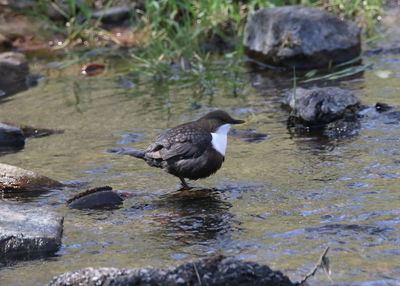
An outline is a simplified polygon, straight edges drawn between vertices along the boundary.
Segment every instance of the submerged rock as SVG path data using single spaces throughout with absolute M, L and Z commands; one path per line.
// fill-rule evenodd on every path
M 28 88 L 28 82 L 29 68 L 27 60 L 24 54 L 20 53 L 12 52 L 5 52 L 0 54 L 0 89 L 6 91 L 7 95 L 20 91 L 24 90 Z
M 376 111 L 381 113 L 382 112 L 386 112 L 394 108 L 388 104 L 380 102 L 377 102 L 375 105 L 375 109 Z
M 348 136 L 357 135 L 361 127 L 361 123 L 357 115 L 353 115 L 355 116 L 347 116 L 344 118 L 335 121 L 330 123 L 325 126 L 323 131 L 323 135 L 328 137 L 329 138 L 335 138 L 343 136 L 348 137 Z
M 382 114 L 382 119 L 398 122 L 400 121 L 400 111 L 396 110 L 397 111 L 384 112 L 380 113 Z
M 122 204 L 123 200 L 117 193 L 113 192 L 111 187 L 105 186 L 106 187 L 101 187 L 88 190 L 77 195 L 67 200 L 67 203 L 70 208 L 79 209 L 101 209 L 105 208 L 107 209 L 114 208 Z
M 2 203 L 0 206 L 0 254 L 1 260 L 16 259 L 29 259 L 49 253 L 57 251 L 61 244 L 61 240 L 63 221 L 63 217 L 47 210 L 17 205 L 10 205 Z
M 261 141 L 267 139 L 268 135 L 263 133 L 258 133 L 257 131 L 250 129 L 241 130 L 235 129 L 231 129 L 228 134 L 229 135 L 244 140 L 242 141 L 250 142 L 254 142 Z
M 102 63 L 88 63 L 90 64 L 85 64 L 81 69 L 81 74 L 85 75 L 86 76 L 95 76 L 104 73 L 105 69 L 106 69 L 106 65 Z
M 370 235 L 379 235 L 384 233 L 388 231 L 394 231 L 391 228 L 383 226 L 383 227 L 379 226 L 364 224 L 339 224 L 336 223 L 332 224 L 328 224 L 316 227 L 306 227 L 305 230 L 307 232 L 317 232 L 321 235 L 338 235 L 344 232 L 353 232 L 359 234 L 363 233 Z
M 35 137 L 33 138 L 48 136 L 48 135 L 64 133 L 64 130 L 38 128 L 30 126 L 10 123 L 0 123 L 0 155 L 17 152 L 24 147 L 26 138 Z
M 321 126 L 342 118 L 348 114 L 354 114 L 359 107 L 360 102 L 357 96 L 350 91 L 349 91 L 334 87 L 327 87 L 323 88 L 311 88 L 313 89 L 296 88 L 295 93 L 290 92 L 287 97 L 285 103 L 287 105 L 291 108 L 291 116 L 308 126 Z
M 21 129 L 15 126 L 10 125 L 2 123 L 0 123 L 0 149 L 4 148 L 8 148 L 19 149 L 23 148 L 25 143 L 25 138 L 23 133 Z
M 63 184 L 59 182 L 44 176 L 39 175 L 31 171 L 10 165 L 0 163 L 0 192 L 14 192 L 45 191 L 63 186 Z
M 233 258 L 220 256 L 184 264 L 174 269 L 161 269 L 153 268 L 131 269 L 105 268 L 87 268 L 72 272 L 68 272 L 54 277 L 48 286 L 77 286 L 79 285 L 92 286 L 108 285 L 106 286 L 119 285 L 152 285 L 156 286 L 195 285 L 222 286 L 220 285 L 241 286 L 252 286 L 271 285 L 282 286 L 299 284 L 291 282 L 288 277 L 284 275 L 279 271 L 273 271 L 267 266 L 258 264 L 254 262 L 245 262 L 237 260 Z
M 305 69 L 321 67 L 348 61 L 359 56 L 361 51 L 360 33 L 360 29 L 355 23 L 348 21 L 343 21 L 334 16 L 319 10 L 300 6 L 286 6 L 274 8 L 261 9 L 249 18 L 245 28 L 244 39 L 244 44 L 247 54 L 252 58 L 270 65 L 290 68 Z

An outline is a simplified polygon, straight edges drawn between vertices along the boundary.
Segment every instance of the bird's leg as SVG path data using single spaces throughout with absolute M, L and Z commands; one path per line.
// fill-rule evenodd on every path
M 190 189 L 189 185 L 188 185 L 183 177 L 179 177 L 181 181 L 181 186 L 182 184 L 183 189 Z

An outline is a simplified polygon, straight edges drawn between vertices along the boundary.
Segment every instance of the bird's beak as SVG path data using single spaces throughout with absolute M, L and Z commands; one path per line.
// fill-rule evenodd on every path
M 244 122 L 246 121 L 242 120 L 233 119 L 232 124 L 239 124 L 246 123 Z

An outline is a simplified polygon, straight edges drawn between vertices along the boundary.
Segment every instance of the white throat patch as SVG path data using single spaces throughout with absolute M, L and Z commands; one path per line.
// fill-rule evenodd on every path
M 215 133 L 211 133 L 212 137 L 212 144 L 213 148 L 219 152 L 220 154 L 224 156 L 225 154 L 226 149 L 227 145 L 227 134 L 231 126 L 231 124 L 225 124 L 223 125 L 222 125 L 217 129 Z

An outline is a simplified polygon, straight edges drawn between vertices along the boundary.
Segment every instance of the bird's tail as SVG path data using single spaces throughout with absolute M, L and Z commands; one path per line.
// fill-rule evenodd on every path
M 140 159 L 144 159 L 145 153 L 145 151 L 143 150 L 131 148 L 111 148 L 113 149 L 108 149 L 107 152 L 112 153 L 122 154 L 132 156 Z

